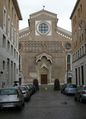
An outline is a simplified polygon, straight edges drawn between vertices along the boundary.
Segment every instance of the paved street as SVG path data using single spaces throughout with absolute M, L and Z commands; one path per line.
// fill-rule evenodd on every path
M 52 91 L 45 91 L 43 90 L 38 92 L 32 96 L 30 102 L 27 102 L 25 105 L 24 109 L 21 111 L 20 111 L 13 109 L 8 109 L 0 110 L 0 119 L 86 119 L 86 104 L 82 104 L 78 102 L 75 102 L 73 98 L 74 97 L 69 96 L 66 96 L 62 94 L 59 92 L 55 92 L 51 90 Z

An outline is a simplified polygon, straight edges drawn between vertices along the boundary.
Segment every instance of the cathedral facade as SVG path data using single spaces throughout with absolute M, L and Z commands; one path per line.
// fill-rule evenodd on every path
M 30 19 L 28 19 L 28 27 L 21 30 L 20 29 L 19 38 L 19 49 L 22 59 L 22 66 L 21 64 L 22 70 L 21 68 L 24 78 L 24 82 L 27 83 L 32 83 L 34 79 L 37 79 L 40 85 L 41 84 L 51 84 L 53 83 L 55 79 L 59 79 L 60 83 L 68 82 L 67 81 L 68 77 L 71 77 L 72 64 L 71 55 L 71 44 L 72 40 L 71 36 L 71 32 L 68 31 L 57 26 L 58 21 L 57 14 L 53 13 L 43 9 L 30 15 Z

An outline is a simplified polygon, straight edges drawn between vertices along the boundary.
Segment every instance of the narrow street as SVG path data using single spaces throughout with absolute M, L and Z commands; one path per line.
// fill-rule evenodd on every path
M 24 109 L 21 111 L 19 111 L 15 109 L 6 109 L 0 110 L 0 119 L 85 119 L 86 117 L 86 104 L 82 104 L 78 102 L 75 102 L 73 97 L 71 96 L 66 96 L 62 94 L 59 92 L 55 92 L 51 90 L 52 91 L 43 90 L 38 92 L 32 96 L 30 102 L 27 102 L 25 105 Z

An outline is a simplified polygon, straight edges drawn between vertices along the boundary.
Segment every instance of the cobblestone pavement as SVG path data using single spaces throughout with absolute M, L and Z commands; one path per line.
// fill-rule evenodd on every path
M 73 97 L 71 96 L 66 96 L 62 94 L 59 92 L 49 91 L 46 89 L 43 91 L 39 91 L 31 97 L 31 98 L 30 102 L 26 103 L 26 104 L 23 110 L 19 112 L 19 111 L 12 110 L 8 109 L 10 110 L 4 110 L 0 112 L 0 119 L 86 119 L 86 104 L 82 104 L 78 102 L 75 102 Z

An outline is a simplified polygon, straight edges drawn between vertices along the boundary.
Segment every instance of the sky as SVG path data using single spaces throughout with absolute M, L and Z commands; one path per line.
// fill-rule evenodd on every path
M 71 22 L 70 17 L 74 7 L 77 0 L 18 0 L 19 6 L 22 16 L 23 20 L 21 22 L 20 20 L 19 29 L 24 29 L 22 28 L 28 27 L 28 23 L 29 15 L 35 12 L 39 11 L 43 9 L 43 5 L 44 6 L 46 7 L 44 9 L 54 13 L 57 14 L 57 18 L 59 19 L 57 26 L 58 26 L 67 30 L 71 31 Z

